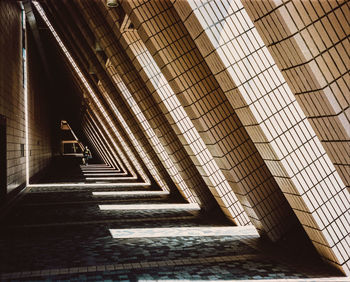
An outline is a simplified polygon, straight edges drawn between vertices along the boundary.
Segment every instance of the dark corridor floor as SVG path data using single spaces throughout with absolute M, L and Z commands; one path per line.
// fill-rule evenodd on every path
M 46 185 L 31 188 L 14 206 L 1 222 L 0 243 L 0 281 L 135 281 L 234 280 L 269 279 L 276 281 L 289 278 L 297 281 L 346 280 L 337 272 L 321 263 L 316 257 L 305 259 L 286 258 L 286 254 L 279 253 L 261 240 L 252 227 L 234 227 L 224 219 L 211 219 L 203 215 L 193 206 L 173 199 L 163 192 L 152 190 L 148 187 L 136 186 L 119 187 L 115 186 L 54 186 Z M 101 169 L 98 165 L 92 165 L 82 170 Z M 54 179 L 53 175 L 47 175 L 47 179 Z M 124 192 L 113 196 L 111 192 Z M 124 205 L 129 205 L 129 210 L 124 210 Z

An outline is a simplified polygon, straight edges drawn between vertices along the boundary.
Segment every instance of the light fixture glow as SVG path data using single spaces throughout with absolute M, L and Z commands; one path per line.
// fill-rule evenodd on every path
M 103 50 L 101 47 L 99 42 L 97 40 L 95 43 L 95 51 L 98 52 L 102 52 Z
M 119 6 L 119 4 L 118 0 L 107 0 L 107 1 L 106 3 L 107 7 L 111 8 L 115 8 Z

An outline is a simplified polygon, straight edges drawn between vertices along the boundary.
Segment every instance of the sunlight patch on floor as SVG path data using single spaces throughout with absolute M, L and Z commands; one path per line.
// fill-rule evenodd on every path
M 150 186 L 151 186 L 151 184 L 142 182 L 143 183 L 91 183 L 77 182 L 75 183 L 55 183 L 35 184 L 31 184 L 26 187 L 28 187 L 32 188 L 41 187 L 53 187 L 57 188 L 62 187 L 73 187 L 71 188 L 78 187 L 117 187 L 115 188 L 122 187 L 142 187 L 146 188 Z
M 121 176 L 117 176 L 119 177 L 85 177 L 86 180 L 93 180 L 91 181 L 100 180 L 98 181 L 108 180 L 112 181 L 119 180 L 129 180 L 138 179 L 135 177 L 126 176 L 128 177 Z
M 84 174 L 83 172 L 84 176 L 120 176 L 123 174 L 117 173 L 112 172 L 110 173 L 105 172 L 99 173 L 91 173 L 87 172 L 86 174 L 84 171 Z
M 159 196 L 164 195 L 169 195 L 169 192 L 165 191 L 108 191 L 104 192 L 92 192 L 92 195 L 95 196 L 128 196 L 139 195 L 143 195 L 147 196 L 150 195 L 154 196 L 159 195 Z
M 94 173 L 106 173 L 110 175 L 111 174 L 116 174 L 118 173 L 118 175 L 125 175 L 129 174 L 125 172 L 121 172 L 119 173 L 114 171 L 97 170 L 96 170 L 93 170 L 89 171 L 83 171 L 84 176 L 85 174 Z
M 171 210 L 200 210 L 200 208 L 198 204 L 192 203 L 186 204 L 188 203 L 184 204 L 130 204 L 120 205 L 116 204 L 106 205 L 99 205 L 100 210 L 164 210 L 162 209 Z
M 100 167 L 101 168 L 97 167 L 81 167 L 81 170 L 84 171 L 96 170 L 101 171 L 99 170 L 104 171 L 117 171 L 116 169 L 112 168 L 106 168 L 102 167 L 104 168 Z
M 202 227 L 182 227 L 160 228 L 144 228 L 122 229 L 109 229 L 110 232 L 113 238 L 143 238 L 166 237 L 189 237 L 218 236 L 238 236 L 249 235 L 260 236 L 256 230 L 253 226 L 230 226 L 216 227 L 204 226 Z
M 319 282 L 326 281 L 333 282 L 340 281 L 349 282 L 349 277 L 329 277 L 325 278 L 318 277 L 314 278 L 288 278 L 280 279 L 282 278 L 270 279 L 260 279 L 256 278 L 247 280 L 225 280 L 215 279 L 216 282 L 226 282 L 230 281 L 249 282 L 255 281 L 268 282 L 279 282 L 283 281 L 288 282 L 309 282 L 307 281 L 314 282 Z M 207 282 L 210 280 L 206 279 L 201 280 L 199 279 L 193 279 L 189 280 L 179 279 L 159 279 L 155 280 L 151 279 L 144 280 L 146 279 L 141 279 L 137 281 L 140 282 L 157 282 L 155 281 L 164 282 L 177 282 L 175 281 L 182 282 Z

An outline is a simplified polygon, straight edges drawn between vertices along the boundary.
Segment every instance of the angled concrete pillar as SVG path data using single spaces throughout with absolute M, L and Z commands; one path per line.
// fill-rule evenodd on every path
M 229 181 L 231 188 L 239 198 L 251 220 L 261 233 L 265 233 L 273 240 L 279 239 L 297 221 L 290 207 L 249 136 L 235 113 L 233 108 L 200 53 L 171 3 L 166 1 L 162 2 L 162 5 L 155 5 L 150 1 L 138 6 L 131 2 L 122 4 L 149 51 L 164 74 L 176 96 L 178 97 L 209 150 L 220 170 L 224 172 L 225 178 Z M 153 10 L 151 14 L 144 14 L 147 9 Z M 134 45 L 139 49 L 140 43 L 138 42 Z M 166 22 L 162 21 L 163 16 L 167 18 Z M 156 25 L 155 22 L 161 22 L 161 25 Z
M 117 162 L 116 159 L 117 156 L 114 156 L 115 152 L 114 154 L 110 149 L 109 144 L 106 143 L 105 139 L 101 135 L 98 130 L 98 129 L 94 128 L 94 127 L 91 121 L 89 120 L 90 118 L 87 113 L 85 113 L 83 121 L 83 126 L 85 126 L 91 137 L 90 137 L 94 143 L 96 148 L 99 148 L 99 153 L 103 156 L 105 163 L 116 169 L 118 171 L 122 172 L 122 169 L 121 169 L 123 165 Z
M 116 117 L 115 112 L 111 109 L 110 105 L 101 94 L 98 90 L 97 83 L 95 85 L 95 94 L 92 98 L 96 106 L 100 110 L 107 122 L 105 125 L 109 130 L 121 143 L 135 166 L 136 170 L 142 177 L 145 182 L 147 182 L 154 177 L 153 171 L 148 169 L 138 151 L 139 148 L 135 148 L 133 144 L 133 134 L 126 129 L 126 124 L 122 124 L 121 120 L 122 116 Z M 84 46 L 83 42 L 79 34 L 77 34 L 73 29 L 69 35 L 65 34 L 63 36 L 69 36 L 69 40 L 65 40 L 67 45 L 69 41 L 69 46 L 75 57 L 83 58 L 79 61 L 83 62 L 88 61 L 93 59 L 86 52 L 84 48 L 79 48 L 76 43 L 80 42 Z M 102 81 L 108 83 L 102 69 L 101 70 L 96 63 L 95 66 Z M 54 14 L 58 19 L 54 21 L 58 26 L 60 12 L 58 13 L 51 13 L 52 18 Z M 128 122 L 133 123 L 137 128 L 137 124 L 133 120 L 132 116 L 128 115 Z M 120 108 L 124 111 L 123 114 L 131 114 L 124 108 Z M 80 62 L 80 69 L 84 71 L 84 66 Z M 91 78 L 89 81 L 91 86 L 93 82 Z M 88 72 L 85 69 L 85 76 Z M 159 182 L 163 181 L 158 177 Z
M 100 139 L 106 146 L 111 153 L 111 157 L 116 161 L 120 170 L 125 172 L 136 177 L 135 173 L 129 170 L 129 164 L 125 163 L 125 162 L 129 160 L 123 155 L 121 155 L 121 151 L 120 147 L 121 146 L 117 147 L 118 145 L 114 142 L 115 141 L 110 139 L 110 135 L 106 132 L 104 125 L 99 125 L 97 120 L 96 113 L 93 113 L 91 109 L 89 108 L 86 113 L 88 118 L 88 122 L 95 131 L 97 135 L 101 138 Z M 132 169 L 134 170 L 133 166 Z
M 75 34 L 80 33 L 84 37 L 82 43 L 84 42 L 82 50 L 89 64 L 94 66 L 96 76 L 100 79 L 97 85 L 103 98 L 106 102 L 129 136 L 130 141 L 150 173 L 157 183 L 165 190 L 174 190 L 175 187 L 168 173 L 161 162 L 153 147 L 146 137 L 141 125 L 137 123 L 137 117 L 128 104 L 124 102 L 124 100 L 120 98 L 121 94 L 110 79 L 106 70 L 106 63 L 102 57 L 96 54 L 89 46 L 94 46 L 95 40 L 91 40 L 91 32 L 88 27 L 80 22 L 80 15 L 75 13 L 71 16 L 77 19 L 76 23 L 77 29 L 73 31 Z M 62 10 L 69 14 L 72 11 L 61 7 Z
M 233 107 L 280 187 L 315 247 L 323 258 L 349 275 L 349 219 L 350 197 L 345 185 L 327 154 L 281 73 L 240 1 L 225 2 L 213 0 L 200 2 L 194 1 L 176 1 L 174 5 L 183 19 L 190 33 Z M 207 17 L 208 13 L 214 16 Z
M 163 112 L 176 131 L 182 135 L 182 140 L 183 144 L 189 152 L 197 165 L 197 168 L 201 173 L 216 199 L 227 216 L 234 219 L 241 224 L 245 224 L 248 222 L 245 214 L 243 215 L 241 206 L 238 202 L 236 197 L 230 188 L 222 173 L 218 168 L 216 164 L 208 153 L 208 151 L 203 142 L 191 123 L 185 113 L 182 108 L 176 108 L 175 103 L 179 103 L 176 98 L 175 94 L 170 92 L 170 87 L 162 82 L 166 80 L 162 78 L 160 71 L 153 73 L 149 72 L 149 68 L 156 69 L 157 67 L 154 62 L 149 61 L 147 55 L 143 50 L 147 50 L 142 43 L 141 50 L 138 43 L 130 45 L 129 38 L 133 36 L 129 31 L 129 25 L 127 17 L 126 17 L 120 27 L 116 25 L 112 30 L 116 32 L 118 27 L 123 29 L 123 25 L 127 27 L 125 30 L 121 30 L 123 36 L 117 35 L 122 43 L 126 48 L 127 53 L 135 66 L 140 72 L 141 76 L 149 90 L 160 104 Z M 185 126 L 179 126 L 179 123 L 188 124 Z M 165 98 L 164 94 L 169 96 L 169 101 Z M 144 62 L 144 65 L 140 65 L 139 62 Z M 199 148 L 203 148 L 203 151 L 198 151 Z M 183 120 L 179 122 L 180 115 Z M 188 137 L 191 135 L 193 136 L 192 140 Z M 133 47 L 137 44 L 137 48 Z M 240 213 L 243 216 L 240 218 Z M 144 55 L 147 57 L 142 57 Z
M 322 144 L 346 186 L 350 189 L 350 76 L 349 71 L 350 65 L 349 48 L 350 24 L 348 20 L 350 14 L 348 2 L 344 1 L 293 1 L 286 3 L 279 1 L 270 1 L 264 10 L 260 9 L 254 1 L 246 0 L 242 2 L 266 46 L 270 52 L 280 70 Z
M 118 49 L 118 43 L 112 45 L 110 40 L 114 41 L 113 34 L 108 26 L 100 25 L 101 20 L 101 16 L 91 3 L 83 3 L 83 8 L 89 10 L 87 21 L 95 32 L 99 39 L 101 45 L 104 49 L 110 59 L 111 62 L 116 65 L 118 70 L 123 67 L 129 69 L 120 74 L 127 88 L 131 86 L 135 76 L 132 72 L 134 72 L 125 62 L 125 54 L 122 53 Z M 193 200 L 197 201 L 204 207 L 209 209 L 212 205 L 212 198 L 203 181 L 194 169 L 192 173 L 189 169 L 193 164 L 187 160 L 186 160 L 184 152 L 181 145 L 177 148 L 175 146 L 180 143 L 176 142 L 177 137 L 173 135 L 169 135 L 173 132 L 165 127 L 166 123 L 163 122 L 162 124 L 158 124 L 159 129 L 168 131 L 166 136 L 165 134 L 163 138 L 172 138 L 175 142 L 170 145 L 171 139 L 165 140 L 172 148 L 173 152 L 178 151 L 176 154 L 179 158 L 178 160 L 182 166 L 181 169 L 186 174 L 186 178 L 182 177 L 186 182 L 190 181 L 190 185 L 185 184 L 192 189 L 191 194 L 198 199 L 193 198 Z M 134 94 L 134 89 L 130 89 L 130 93 Z M 154 114 L 150 109 L 148 113 Z M 158 109 L 157 105 L 154 109 Z M 158 120 L 162 120 L 160 116 Z M 177 170 L 181 173 L 179 169 Z

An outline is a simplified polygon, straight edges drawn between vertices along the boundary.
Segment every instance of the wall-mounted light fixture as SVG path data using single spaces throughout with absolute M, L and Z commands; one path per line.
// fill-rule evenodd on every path
M 91 74 L 95 74 L 96 72 L 96 71 L 93 65 L 90 64 L 89 67 L 88 71 L 90 75 Z
M 119 6 L 119 4 L 118 0 L 107 0 L 106 3 L 107 7 L 111 8 L 115 8 Z
M 100 52 L 103 51 L 102 47 L 101 46 L 97 40 L 95 42 L 95 50 L 96 52 Z

